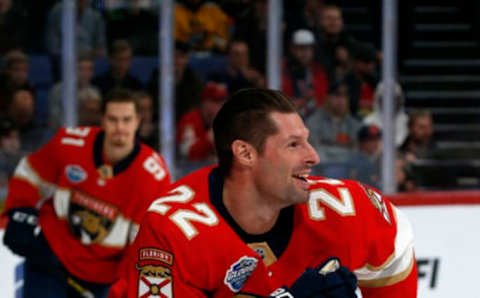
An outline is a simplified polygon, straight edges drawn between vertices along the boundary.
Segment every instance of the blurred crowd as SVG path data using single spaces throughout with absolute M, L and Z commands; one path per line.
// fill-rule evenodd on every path
M 340 1 L 304 0 L 300 1 L 284 1 L 283 35 L 282 90 L 294 100 L 310 131 L 311 141 L 322 159 L 315 174 L 338 178 L 354 178 L 381 189 L 380 161 L 382 153 L 382 101 L 384 92 L 379 74 L 382 56 L 376 44 L 358 39 L 346 29 Z M 265 77 L 267 18 L 267 0 L 226 0 L 222 1 L 176 0 L 174 8 L 174 35 L 175 41 L 174 62 L 176 138 L 179 172 L 184 174 L 202 165 L 214 163 L 211 125 L 216 112 L 232 93 L 242 88 L 267 86 Z M 62 2 L 53 0 L 32 1 L 22 0 L 0 0 L 0 50 L 1 62 L 0 85 L 0 199 L 6 196 L 6 185 L 20 157 L 37 149 L 48 140 L 63 122 L 63 107 L 61 73 Z M 137 91 L 142 121 L 137 137 L 154 148 L 159 148 L 158 130 L 159 112 L 158 84 L 159 70 L 154 68 L 147 80 L 142 80 L 131 70 L 134 57 L 154 57 L 158 55 L 158 0 L 76 0 L 77 90 L 76 99 L 79 125 L 99 125 L 102 98 L 113 88 L 122 87 Z M 424 157 L 434 147 L 432 115 L 424 110 L 405 112 L 405 98 L 401 87 L 398 83 L 395 87 L 395 144 L 397 148 L 396 173 L 397 185 L 400 192 L 417 190 L 416 179 L 409 166 L 416 159 Z M 32 55 L 46 57 L 52 69 L 52 85 L 40 87 L 29 81 L 30 59 Z M 207 63 L 207 71 L 201 72 L 191 64 L 192 58 L 207 57 L 207 61 L 222 61 L 213 67 Z M 106 63 L 105 71 L 99 72 L 96 68 L 98 58 Z M 44 117 L 38 110 L 48 111 Z

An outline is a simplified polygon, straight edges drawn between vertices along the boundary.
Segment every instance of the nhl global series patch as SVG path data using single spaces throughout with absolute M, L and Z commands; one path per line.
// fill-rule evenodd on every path
M 65 169 L 65 174 L 68 180 L 73 183 L 77 184 L 86 180 L 87 176 L 87 174 L 85 170 L 79 165 L 68 165 Z
M 230 266 L 229 270 L 227 270 L 224 280 L 224 283 L 234 292 L 238 292 L 243 286 L 249 277 L 255 269 L 257 265 L 258 261 L 257 259 L 252 257 L 242 256 L 241 258 Z

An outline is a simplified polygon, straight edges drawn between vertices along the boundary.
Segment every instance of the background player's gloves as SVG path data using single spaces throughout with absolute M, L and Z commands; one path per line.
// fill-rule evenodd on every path
M 40 233 L 40 228 L 37 224 L 38 220 L 38 210 L 34 208 L 17 208 L 9 211 L 8 213 L 9 221 L 6 228 L 3 240 L 4 244 L 8 247 L 15 253 L 22 256 L 29 256 L 35 248 L 35 244 Z
M 269 297 L 282 298 L 352 298 L 357 297 L 355 293 L 357 286 L 357 280 L 354 274 L 352 273 L 345 267 L 340 266 L 340 262 L 338 258 L 330 258 L 314 269 L 308 268 L 304 272 L 294 283 L 290 288 L 284 287 L 278 289 L 271 293 Z

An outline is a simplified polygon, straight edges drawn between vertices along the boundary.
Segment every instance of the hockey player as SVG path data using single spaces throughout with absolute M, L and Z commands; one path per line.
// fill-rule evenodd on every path
M 308 140 L 308 132 L 290 99 L 278 91 L 255 89 L 244 89 L 235 94 L 221 109 L 214 121 L 215 144 L 219 162 L 218 166 L 203 168 L 181 179 L 172 185 L 167 193 L 152 203 L 141 224 L 127 268 L 128 272 L 123 282 L 129 297 L 307 297 L 375 297 L 406 298 L 416 297 L 417 276 L 412 233 L 408 220 L 376 190 L 354 181 L 329 179 L 309 176 L 311 168 L 320 161 Z
M 42 148 L 21 160 L 10 182 L 6 210 L 9 220 L 3 241 L 13 252 L 26 258 L 24 277 L 23 297 L 46 297 L 53 298 L 80 297 L 106 297 L 110 284 L 116 280 L 127 249 L 135 237 L 143 214 L 158 193 L 170 184 L 170 176 L 162 157 L 145 145 L 135 140 L 135 133 L 139 124 L 138 107 L 130 91 L 119 89 L 111 92 L 105 100 L 103 106 L 102 128 L 92 127 L 63 128 Z

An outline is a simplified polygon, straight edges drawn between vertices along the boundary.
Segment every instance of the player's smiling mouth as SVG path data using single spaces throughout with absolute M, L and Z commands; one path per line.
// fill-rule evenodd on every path
M 308 182 L 307 178 L 308 176 L 308 174 L 293 174 L 295 175 L 291 175 L 295 178 L 300 180 L 304 182 Z

